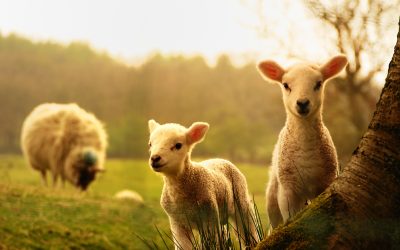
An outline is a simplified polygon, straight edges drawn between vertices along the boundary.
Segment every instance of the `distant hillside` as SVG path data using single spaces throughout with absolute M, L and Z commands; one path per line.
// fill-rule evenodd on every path
M 195 121 L 206 121 L 212 125 L 206 140 L 197 149 L 195 155 L 220 156 L 236 161 L 268 162 L 280 129 L 284 125 L 285 116 L 279 87 L 265 82 L 261 79 L 253 64 L 238 68 L 232 65 L 228 56 L 221 56 L 215 67 L 208 67 L 203 58 L 167 57 L 157 54 L 139 68 L 129 67 L 117 62 L 105 54 L 96 53 L 87 44 L 75 43 L 65 46 L 49 42 L 34 43 L 16 35 L 0 36 L 0 153 L 12 153 L 19 152 L 19 137 L 22 121 L 35 106 L 44 102 L 76 102 L 84 108 L 94 113 L 105 122 L 110 138 L 110 146 L 109 155 L 123 157 L 147 157 L 147 120 L 153 118 L 161 122 L 178 122 L 188 126 Z M 350 154 L 358 138 L 354 138 L 357 133 L 347 120 L 350 116 L 347 105 L 335 90 L 334 84 L 330 84 L 325 111 L 326 122 L 338 147 L 340 157 Z

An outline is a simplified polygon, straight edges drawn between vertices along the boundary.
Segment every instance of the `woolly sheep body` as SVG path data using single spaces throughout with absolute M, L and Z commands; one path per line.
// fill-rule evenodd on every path
M 38 106 L 27 116 L 22 126 L 21 141 L 22 150 L 27 161 L 32 168 L 40 172 L 42 176 L 43 182 L 47 185 L 46 175 L 47 171 L 51 172 L 53 179 L 53 185 L 56 186 L 59 176 L 64 184 L 65 179 L 74 185 L 81 187 L 84 191 L 95 176 L 96 172 L 103 170 L 103 166 L 107 144 L 107 136 L 102 124 L 94 115 L 87 112 L 75 104 L 64 104 L 46 103 Z M 89 156 L 93 158 L 91 164 L 84 162 L 83 156 Z
M 189 163 L 182 174 L 171 182 L 168 177 L 164 177 L 165 184 L 161 196 L 161 204 L 164 209 L 169 215 L 173 215 L 175 221 L 183 225 L 187 224 L 188 217 L 192 226 L 195 225 L 198 218 L 199 210 L 206 210 L 209 208 L 216 211 L 223 206 L 226 201 L 229 215 L 233 215 L 234 211 L 234 202 L 233 191 L 239 196 L 239 201 L 244 208 L 248 207 L 249 198 L 247 192 L 247 185 L 245 177 L 240 172 L 231 162 L 221 159 L 211 159 L 206 161 L 196 163 L 196 162 Z
M 179 245 L 184 249 L 191 249 L 191 229 L 198 229 L 198 226 L 205 228 L 216 219 L 225 225 L 228 221 L 228 217 L 233 218 L 236 206 L 240 205 L 246 215 L 250 216 L 252 209 L 247 187 L 246 179 L 239 169 L 230 162 L 222 159 L 212 159 L 200 162 L 191 162 L 190 155 L 194 144 L 201 141 L 209 126 L 203 123 L 195 123 L 188 129 L 176 124 L 168 124 L 160 125 L 151 119 L 149 123 L 150 133 L 150 164 L 154 170 L 163 174 L 164 184 L 160 202 L 163 208 L 169 217 L 171 229 L 176 240 L 174 245 L 177 250 Z M 220 213 L 223 208 L 227 209 L 228 216 L 223 218 Z M 176 144 L 182 142 L 182 146 L 178 150 L 174 149 Z M 251 227 L 253 237 L 255 237 L 255 228 Z M 191 134 L 197 138 L 191 141 Z M 252 224 L 249 216 L 246 220 Z M 199 219 L 203 221 L 199 226 Z M 168 162 L 174 162 L 173 166 Z M 241 225 L 238 230 L 242 230 Z
M 136 192 L 131 190 L 126 189 L 118 192 L 114 195 L 115 198 L 121 200 L 128 200 L 132 201 L 137 204 L 143 204 L 144 202 L 143 198 L 142 197 L 139 193 Z
M 328 130 L 322 122 L 322 112 L 323 92 L 326 81 L 340 72 L 347 64 L 347 59 L 342 56 L 337 56 L 321 67 L 311 64 L 300 64 L 286 70 L 282 69 L 278 64 L 272 61 L 267 61 L 259 63 L 259 69 L 263 75 L 269 79 L 282 83 L 283 99 L 287 115 L 286 124 L 282 129 L 274 149 L 269 181 L 266 192 L 267 206 L 267 211 L 271 226 L 274 228 L 294 215 L 306 206 L 307 202 L 319 195 L 331 184 L 336 177 L 338 170 L 338 163 L 336 150 Z

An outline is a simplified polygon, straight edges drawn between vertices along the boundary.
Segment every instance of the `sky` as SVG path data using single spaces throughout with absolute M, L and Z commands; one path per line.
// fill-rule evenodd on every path
M 0 32 L 4 34 L 15 33 L 37 41 L 51 41 L 66 44 L 75 41 L 85 42 L 98 51 L 105 52 L 118 59 L 129 64 L 141 63 L 151 55 L 158 52 L 168 55 L 183 54 L 188 56 L 201 55 L 212 65 L 222 53 L 231 55 L 235 64 L 239 64 L 273 58 L 281 63 L 289 64 L 288 51 L 282 48 L 282 44 L 289 45 L 295 53 L 301 54 L 304 59 L 322 63 L 338 52 L 334 48 L 330 47 L 334 34 L 321 29 L 312 19 L 300 0 L 106 0 L 0 0 Z M 267 36 L 260 32 L 260 17 L 268 17 Z
M 268 43 L 265 38 L 260 36 L 256 28 L 259 20 L 257 14 L 259 6 L 255 0 L 115 0 L 111 1 L 107 0 L 16 0 L 10 1 L 0 0 L 0 30 L 2 34 L 16 33 L 38 41 L 49 40 L 66 44 L 72 41 L 81 41 L 89 44 L 98 51 L 105 51 L 115 57 L 130 62 L 139 61 L 152 53 L 198 55 L 202 55 L 211 63 L 222 53 L 232 54 L 238 62 L 248 59 L 254 60 L 269 52 L 279 54 L 276 44 Z M 292 5 L 292 12 L 288 13 L 284 6 L 272 5 L 267 15 L 275 15 L 278 23 L 283 16 L 282 21 L 288 23 L 288 16 L 298 19 L 301 12 L 297 3 Z M 286 17 L 278 13 L 285 13 Z
M 168 54 L 201 54 L 210 59 L 221 53 L 241 53 L 249 51 L 258 46 L 260 42 L 253 30 L 245 28 L 240 24 L 243 11 L 240 1 L 230 0 L 205 0 L 199 1 L 177 0 L 115 0 L 111 1 L 99 0 L 95 1 L 91 0 L 14 0 L 12 1 L 0 1 L 0 32 L 7 34 L 13 32 L 38 40 L 52 40 L 65 43 L 73 41 L 81 41 L 89 43 L 98 50 L 105 50 L 115 56 L 127 59 L 132 58 L 140 58 L 146 55 L 157 51 Z

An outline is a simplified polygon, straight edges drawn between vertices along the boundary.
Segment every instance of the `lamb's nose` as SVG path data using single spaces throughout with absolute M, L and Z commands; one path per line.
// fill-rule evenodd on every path
M 162 158 L 158 155 L 155 155 L 151 157 L 152 164 L 153 163 L 158 163 L 161 159 Z
M 308 106 L 310 102 L 308 99 L 298 99 L 300 100 L 296 100 L 298 101 L 296 102 L 300 109 L 306 109 Z

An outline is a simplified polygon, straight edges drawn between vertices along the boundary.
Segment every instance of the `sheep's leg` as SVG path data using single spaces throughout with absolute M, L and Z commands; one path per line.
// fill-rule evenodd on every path
M 186 227 L 176 222 L 172 219 L 170 217 L 170 224 L 173 237 L 174 240 L 175 250 L 188 250 L 192 249 L 192 237 L 193 235 L 191 231 Z
M 33 169 L 38 170 L 40 172 L 43 185 L 46 187 L 48 186 L 47 179 L 47 173 L 46 169 L 41 168 L 40 166 L 35 164 L 30 160 L 29 163 L 32 168 Z
M 40 170 L 41 175 L 42 179 L 43 185 L 47 187 L 48 186 L 47 179 L 46 170 Z
M 53 179 L 53 188 L 56 188 L 57 186 L 58 178 L 58 174 L 57 173 L 53 173 L 53 177 L 52 175 Z
M 62 188 L 65 189 L 65 178 L 62 176 L 61 178 Z
M 290 218 L 294 216 L 294 215 L 305 207 L 305 199 L 291 190 L 287 189 L 284 189 L 280 184 L 278 191 L 278 202 L 279 206 L 282 216 L 284 222 L 285 222 Z
M 277 227 L 277 226 L 283 222 L 283 220 L 281 212 L 279 208 L 278 200 L 277 195 L 278 197 L 278 184 L 277 177 L 275 176 L 270 176 L 272 177 L 268 185 L 266 192 L 267 207 L 267 211 L 269 219 L 270 224 L 272 229 Z

